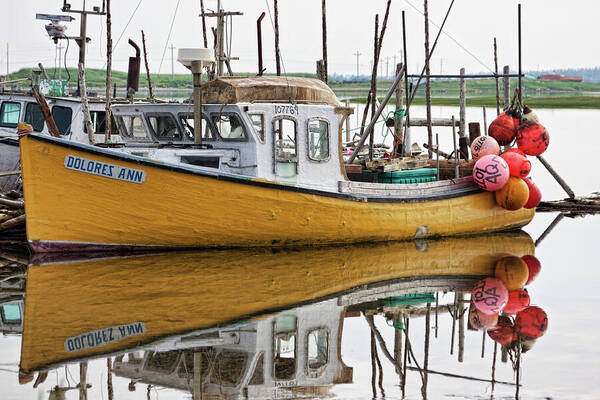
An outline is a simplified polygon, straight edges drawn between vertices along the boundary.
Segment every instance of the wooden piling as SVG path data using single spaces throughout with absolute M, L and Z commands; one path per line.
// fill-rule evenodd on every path
M 274 0 L 274 24 L 275 46 L 276 69 L 277 76 L 281 76 L 281 63 L 280 59 L 279 36 L 279 25 L 278 0 Z
M 83 63 L 79 63 L 78 74 L 78 78 L 79 82 L 80 92 L 82 107 L 82 113 L 84 118 L 84 122 L 87 132 L 90 146 L 95 144 L 94 131 L 90 116 L 89 107 L 87 96 L 86 82 L 85 77 L 85 71 Z
M 201 353 L 196 350 L 193 354 L 193 400 L 198 400 L 202 399 L 202 360 Z
M 402 353 L 402 329 L 394 329 L 394 357 L 396 364 L 396 373 L 400 378 L 402 374 L 402 359 L 401 361 Z M 400 315 L 394 315 L 394 326 L 399 322 L 397 321 L 402 321 L 403 317 L 400 313 Z
M 151 102 L 154 102 L 153 90 L 150 72 L 149 69 L 148 61 L 147 56 L 146 44 L 144 31 L 143 30 L 141 31 L 142 35 L 142 42 L 143 46 L 144 58 L 145 65 L 147 77 L 149 91 L 149 95 Z
M 351 136 L 350 138 L 351 133 L 350 124 L 350 118 L 351 117 L 347 116 L 345 122 L 345 138 L 346 142 L 350 142 L 351 140 Z M 345 107 L 348 108 L 350 107 L 350 103 L 349 99 L 346 99 L 345 102 Z
M 488 134 L 488 128 L 486 112 L 486 107 L 487 106 L 483 105 L 483 117 L 484 127 L 483 125 L 484 136 L 487 136 Z
M 80 371 L 80 381 L 78 387 L 79 385 L 79 400 L 87 400 L 88 396 L 87 395 L 87 372 L 88 366 L 87 362 L 81 362 L 79 363 Z M 80 65 L 82 65 L 81 62 Z
M 503 67 L 503 110 L 507 110 L 510 106 L 510 77 L 507 76 L 510 74 L 510 67 L 507 65 Z
M 109 143 L 111 139 L 111 117 L 112 113 L 111 106 L 111 99 L 110 95 L 111 83 L 112 55 L 112 33 L 111 10 L 110 5 L 112 0 L 106 0 L 106 14 L 107 36 L 107 45 L 106 86 L 105 116 L 105 143 Z M 91 122 L 89 125 L 86 123 L 87 127 L 91 126 Z M 91 140 L 90 143 L 94 143 Z
M 459 121 L 460 121 L 459 128 L 459 147 L 461 152 L 468 158 L 468 150 L 466 126 L 466 87 L 465 68 L 461 68 L 460 71 L 461 78 L 460 79 L 460 99 Z
M 427 302 L 427 310 L 425 320 L 425 334 L 424 355 L 424 359 L 423 370 L 424 374 L 422 387 L 421 390 L 423 399 L 426 400 L 427 398 L 428 371 L 429 359 L 430 332 L 431 331 L 430 320 L 431 304 Z
M 39 106 L 46 123 L 48 127 L 49 132 L 51 136 L 59 138 L 61 137 L 60 133 L 52 115 L 50 109 L 44 96 L 40 93 L 36 87 L 32 87 L 32 93 L 37 102 Z
M 458 343 L 458 361 L 462 363 L 464 360 L 465 331 L 465 318 L 464 293 L 458 293 L 458 307 L 457 311 L 459 320 L 458 327 L 458 334 L 459 338 Z
M 431 148 L 433 143 L 433 134 L 431 122 L 432 115 L 431 114 L 431 90 L 430 69 L 429 60 L 430 62 L 429 39 L 429 31 L 428 8 L 428 0 L 424 0 L 425 40 L 424 39 L 425 53 L 425 64 L 426 86 L 426 112 L 427 122 L 428 142 L 429 146 L 428 153 L 429 158 L 431 159 L 433 155 Z M 461 87 L 462 89 L 462 82 Z
M 200 0 L 201 12 L 202 21 L 203 41 L 204 48 L 208 48 L 208 41 L 206 27 L 206 21 L 204 7 L 204 1 Z
M 497 115 L 501 114 L 500 113 L 500 97 L 499 93 L 500 91 L 499 87 L 498 68 L 497 48 L 497 44 L 495 36 L 494 38 L 494 42 L 493 46 L 494 50 L 495 76 L 496 75 L 495 79 L 496 95 L 496 103 Z
M 377 79 L 378 49 L 378 44 L 379 36 L 378 38 L 379 24 L 379 17 L 378 13 L 375 17 L 374 45 L 374 57 L 372 73 L 371 80 L 371 91 L 372 95 L 371 112 L 372 117 L 375 116 L 376 108 L 377 89 L 377 85 L 376 81 Z M 373 160 L 374 129 L 370 134 L 369 139 L 369 154 L 368 156 L 369 160 Z
M 397 154 L 403 154 L 402 141 L 402 126 L 404 118 L 399 119 L 394 114 L 394 134 L 395 138 L 394 142 L 393 157 Z M 395 104 L 396 112 L 402 108 L 403 104 L 403 82 L 401 81 L 398 86 L 396 90 L 395 97 Z M 396 76 L 401 73 L 403 64 L 401 63 L 396 65 Z
M 459 157 L 460 159 L 456 138 L 456 128 L 454 122 L 454 116 L 452 116 L 453 123 L 452 126 L 452 130 L 454 149 L 455 169 L 455 178 L 459 178 Z
M 569 197 L 569 198 L 574 199 L 575 195 L 573 191 L 569 186 L 558 174 L 554 169 L 545 159 L 545 158 L 540 155 L 536 157 L 548 171 L 565 191 Z
M 108 356 L 107 361 L 107 388 L 108 400 L 113 400 L 114 398 L 114 391 L 112 379 L 112 373 L 113 375 L 112 368 L 112 358 Z
M 470 122 L 468 125 L 469 134 L 469 138 L 471 143 L 478 137 L 481 136 L 480 125 L 478 122 Z

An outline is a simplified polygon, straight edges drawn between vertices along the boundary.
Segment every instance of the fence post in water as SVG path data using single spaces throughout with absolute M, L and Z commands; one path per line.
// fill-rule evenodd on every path
M 464 77 L 465 73 L 465 68 L 461 68 L 460 71 L 461 78 L 460 79 L 460 105 L 459 124 L 460 122 L 459 131 L 459 147 L 461 152 L 464 153 L 467 158 L 469 153 L 468 148 L 466 126 L 466 78 Z
M 506 110 L 509 108 L 510 104 L 510 77 L 507 76 L 510 74 L 510 67 L 507 65 L 503 67 L 503 109 Z

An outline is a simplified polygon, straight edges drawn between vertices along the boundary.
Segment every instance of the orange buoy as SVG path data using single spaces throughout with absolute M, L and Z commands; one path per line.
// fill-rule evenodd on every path
M 496 326 L 498 321 L 498 313 L 488 314 L 481 312 L 472 302 L 469 309 L 469 324 L 471 328 L 479 330 Z
M 509 297 L 508 301 L 503 310 L 504 313 L 511 314 L 515 314 L 521 311 L 530 305 L 530 297 L 526 289 L 519 289 L 517 290 L 509 291 Z
M 529 121 L 518 126 L 517 130 L 516 139 L 517 145 L 522 151 L 528 155 L 535 156 L 541 155 L 548 147 L 549 143 L 549 136 L 547 131 L 541 124 Z
M 523 338 L 528 339 L 536 339 L 542 336 L 548 328 L 548 319 L 547 314 L 539 307 L 535 306 L 531 306 L 516 314 L 515 324 L 514 328 L 516 333 Z
M 496 342 L 504 346 L 512 342 L 514 333 L 514 327 L 512 322 L 510 318 L 506 316 L 501 316 L 498 318 L 498 322 L 497 326 L 487 331 L 490 338 Z
M 508 163 L 510 175 L 515 177 L 526 178 L 529 174 L 531 170 L 531 162 L 524 156 L 515 152 L 505 152 L 500 156 Z
M 539 260 L 535 256 L 531 255 L 526 255 L 521 258 L 526 264 L 528 268 L 528 278 L 525 285 L 529 285 L 537 276 L 541 270 L 541 264 Z
M 518 210 L 526 204 L 529 198 L 529 190 L 527 184 L 522 179 L 515 177 L 510 177 L 507 182 L 502 188 L 495 192 L 496 201 L 498 205 L 507 210 L 513 211 Z
M 514 256 L 504 256 L 496 263 L 495 272 L 495 276 L 502 281 L 508 290 L 511 291 L 520 289 L 524 286 L 528 279 L 529 274 L 527 265 L 521 258 Z
M 517 125 L 513 116 L 509 115 L 505 112 L 503 112 L 489 125 L 488 131 L 489 135 L 495 139 L 499 145 L 504 146 L 509 145 L 515 139 L 517 132 Z
M 489 136 L 479 136 L 472 141 L 471 148 L 472 156 L 474 160 L 486 155 L 499 155 L 500 148 L 497 142 L 493 137 Z
M 529 209 L 535 208 L 541 201 L 542 195 L 540 190 L 531 179 L 527 178 L 522 178 L 527 185 L 529 190 L 529 196 L 524 208 Z

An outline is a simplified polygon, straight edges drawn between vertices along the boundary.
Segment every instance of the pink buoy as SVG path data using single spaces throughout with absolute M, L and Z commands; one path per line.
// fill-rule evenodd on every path
M 470 328 L 479 330 L 484 329 L 491 328 L 497 325 L 499 315 L 494 313 L 495 314 L 486 314 L 480 311 L 471 303 L 469 310 L 469 326 Z
M 476 160 L 486 155 L 498 155 L 500 151 L 500 148 L 497 141 L 493 137 L 489 136 L 479 136 L 472 141 L 471 148 L 472 156 L 474 160 Z
M 481 188 L 487 191 L 496 191 L 501 189 L 508 181 L 510 174 L 508 165 L 505 160 L 499 156 L 490 154 L 481 157 L 475 164 L 473 171 L 473 178 L 476 184 Z
M 506 304 L 508 300 L 508 291 L 502 280 L 495 278 L 485 278 L 477 283 L 472 292 L 472 300 L 476 308 L 485 314 L 496 314 L 500 312 Z

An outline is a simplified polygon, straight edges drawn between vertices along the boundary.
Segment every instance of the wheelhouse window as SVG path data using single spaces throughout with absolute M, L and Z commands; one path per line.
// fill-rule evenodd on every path
M 5 127 L 9 127 L 13 128 L 16 127 L 19 121 L 21 108 L 21 104 L 16 102 L 3 102 L 0 108 L 0 126 Z
M 194 141 L 195 137 L 194 126 L 194 116 L 191 112 L 186 114 L 180 114 L 179 118 L 183 128 L 185 137 L 191 141 Z M 209 125 L 207 117 L 203 115 L 202 120 L 202 140 L 215 140 L 211 129 Z
M 274 327 L 275 336 L 274 351 L 274 377 L 278 380 L 288 380 L 293 379 L 296 373 L 297 345 L 296 347 L 297 325 L 297 320 L 296 316 L 292 314 L 282 313 L 276 317 Z
M 308 333 L 308 369 L 312 372 L 321 372 L 323 367 L 328 363 L 328 338 L 329 334 L 326 329 L 316 329 L 318 330 L 313 330 Z
M 182 141 L 182 135 L 173 116 L 169 114 L 163 115 L 151 115 L 147 116 L 149 125 L 155 137 L 160 141 Z
M 60 134 L 62 135 L 66 135 L 70 133 L 72 120 L 72 109 L 68 107 L 58 106 L 54 106 L 52 109 L 52 115 Z
M 249 114 L 250 119 L 252 123 L 252 125 L 255 130 L 260 141 L 264 143 L 265 139 L 264 119 L 264 115 L 262 114 Z
M 132 116 L 119 116 L 117 120 L 120 132 L 123 137 L 132 141 L 150 141 L 144 126 L 141 116 L 134 115 Z
M 29 103 L 26 105 L 26 109 L 24 121 L 32 126 L 35 132 L 39 132 L 43 131 L 44 127 L 45 120 L 40 107 L 37 103 Z
M 329 159 L 329 125 L 327 121 L 320 119 L 310 119 L 308 123 L 308 156 L 310 160 L 321 161 Z
M 247 137 L 244 127 L 240 119 L 237 115 L 233 114 L 220 114 L 211 116 L 214 124 L 220 137 L 224 140 L 245 140 Z
M 93 127 L 95 134 L 104 134 L 106 129 L 106 111 L 90 111 L 90 116 Z M 118 134 L 118 132 L 114 117 L 111 114 L 111 134 Z M 84 123 L 84 132 L 87 133 L 87 127 Z
M 275 152 L 275 158 L 277 162 L 297 162 L 297 125 L 295 120 L 288 118 L 275 119 L 273 130 L 274 134 Z
M 3 323 L 8 324 L 16 324 L 14 325 L 20 324 L 22 319 L 21 315 L 21 311 L 18 303 L 12 303 L 10 304 L 6 304 L 0 307 L 0 316 Z

